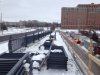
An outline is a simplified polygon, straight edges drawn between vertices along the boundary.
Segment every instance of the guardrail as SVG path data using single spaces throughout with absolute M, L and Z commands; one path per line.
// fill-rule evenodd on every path
M 10 37 L 8 45 L 9 51 L 9 52 L 13 53 L 12 52 L 16 51 L 21 48 L 26 47 L 30 44 L 36 42 L 34 41 L 38 40 L 43 37 L 49 34 L 51 34 L 52 31 L 40 31 L 38 32 L 29 34 L 25 34 L 24 36 L 16 38 L 13 38 L 11 35 Z
M 88 53 L 88 50 L 87 52 L 84 50 L 79 46 L 75 43 L 70 40 L 67 36 L 66 33 L 62 32 L 61 33 L 61 34 L 63 38 L 64 39 L 67 46 L 69 45 L 72 49 L 73 50 L 69 50 L 73 56 L 76 60 L 79 65 L 79 61 L 78 63 L 79 60 L 82 67 L 80 68 L 84 68 L 85 74 L 88 75 L 99 75 L 100 73 L 100 60 L 98 59 L 94 56 Z M 90 64 L 91 61 L 91 66 Z M 91 67 L 91 68 L 90 69 L 90 67 Z
M 6 41 L 10 39 L 9 38 L 11 35 L 14 39 L 15 38 L 21 37 L 26 35 L 24 34 L 31 34 L 35 33 L 39 31 L 43 31 L 43 29 L 36 29 L 36 30 L 28 32 L 21 33 L 17 33 L 6 35 L 0 36 L 0 42 Z
M 29 62 L 30 55 L 28 54 L 30 53 L 5 53 L 1 55 L 0 56 L 0 75 L 25 75 L 26 74 L 25 70 L 24 65 L 25 64 L 28 62 Z M 31 75 L 32 71 L 31 73 L 31 69 L 29 71 L 29 75 Z M 23 61 L 26 60 L 26 62 Z M 31 65 L 29 66 L 31 67 Z

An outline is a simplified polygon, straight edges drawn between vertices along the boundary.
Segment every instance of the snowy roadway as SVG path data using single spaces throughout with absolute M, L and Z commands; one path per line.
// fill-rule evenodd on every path
M 33 70 L 33 74 L 36 75 L 84 75 L 82 73 L 75 62 L 67 48 L 61 37 L 59 33 L 57 33 L 56 36 L 57 40 L 56 38 L 56 42 L 55 40 L 54 43 L 60 46 L 63 46 L 65 49 L 68 55 L 68 62 L 67 67 L 68 65 L 68 71 L 66 71 L 63 69 L 48 69 L 47 71 L 46 66 L 46 65 L 43 66 L 41 70 L 42 71 L 39 71 L 36 69 Z M 39 51 L 38 47 L 42 44 L 43 44 L 44 41 L 50 37 L 48 36 L 47 36 L 40 41 L 38 41 L 25 49 L 25 53 L 28 52 L 33 52 L 33 53 L 37 51 L 38 49 Z M 8 50 L 8 42 L 3 42 L 5 43 L 1 43 L 0 46 L 0 53 L 1 53 Z
M 17 33 L 15 34 L 28 32 L 33 31 L 37 29 L 31 28 L 17 28 L 11 27 L 13 28 L 8 28 L 8 30 L 6 30 L 2 31 L 4 32 L 0 31 L 0 36 L 8 35 L 13 34 Z

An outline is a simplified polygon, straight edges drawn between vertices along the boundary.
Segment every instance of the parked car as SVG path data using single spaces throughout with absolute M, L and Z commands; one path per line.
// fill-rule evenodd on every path
M 78 44 L 82 44 L 81 43 L 80 39 L 74 38 L 73 37 L 72 41 Z
M 94 55 L 98 54 L 99 56 L 100 54 L 100 46 L 96 47 L 94 49 Z

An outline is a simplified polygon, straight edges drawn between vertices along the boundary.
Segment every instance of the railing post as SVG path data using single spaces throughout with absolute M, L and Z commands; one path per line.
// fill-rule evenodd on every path
M 12 53 L 12 35 L 10 35 L 9 38 L 8 49 L 9 47 L 9 53 Z
M 43 38 L 44 36 L 44 30 L 43 32 Z
M 33 35 L 33 44 L 35 40 L 34 39 L 34 32 Z
M 43 35 L 41 30 L 41 37 L 42 39 L 42 35 Z
M 27 47 L 27 33 L 25 33 L 25 47 Z
M 43 35 L 41 30 L 41 37 L 42 39 L 42 35 Z
M 38 41 L 39 39 L 39 29 L 38 31 Z
M 32 70 L 33 72 L 32 65 L 33 64 L 31 58 L 31 54 L 29 57 L 30 69 L 30 74 L 28 75 L 32 75 Z
M 55 41 L 56 39 L 56 30 L 55 32 Z

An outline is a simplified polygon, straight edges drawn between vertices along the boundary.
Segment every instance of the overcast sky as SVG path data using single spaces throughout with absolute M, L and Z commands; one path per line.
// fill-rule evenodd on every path
M 79 4 L 83 4 L 94 3 L 100 4 L 100 0 L 0 0 L 0 12 L 2 9 L 3 16 L 3 20 L 8 21 L 12 21 L 27 20 L 37 20 L 41 21 L 54 22 L 60 22 L 61 18 L 61 7 L 75 7 Z

